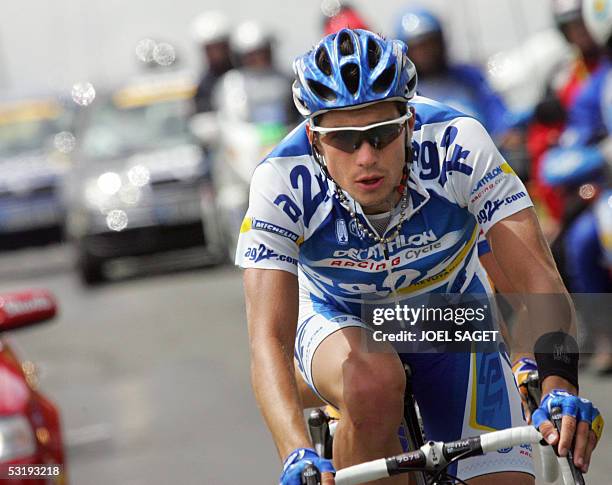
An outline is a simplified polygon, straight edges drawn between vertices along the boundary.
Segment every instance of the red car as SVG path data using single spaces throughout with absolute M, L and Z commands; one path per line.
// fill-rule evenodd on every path
M 0 480 L 8 478 L 13 483 L 28 485 L 66 484 L 67 480 L 59 412 L 56 406 L 37 389 L 35 370 L 31 363 L 21 362 L 9 346 L 5 332 L 51 319 L 55 316 L 57 309 L 55 300 L 49 292 L 40 290 L 15 293 L 0 294 Z

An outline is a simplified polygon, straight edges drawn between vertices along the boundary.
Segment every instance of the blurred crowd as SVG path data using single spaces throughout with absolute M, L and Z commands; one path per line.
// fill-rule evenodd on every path
M 77 242 L 84 279 L 89 283 L 101 278 L 99 264 L 115 254 L 107 248 L 122 232 L 124 246 L 129 230 L 147 226 L 136 208 L 144 200 L 156 208 L 154 220 L 166 223 L 173 217 L 185 225 L 188 204 L 171 217 L 158 208 L 162 185 L 166 199 L 172 182 L 190 180 L 213 187 L 207 194 L 214 198 L 222 226 L 213 230 L 205 220 L 205 243 L 223 246 L 216 253 L 231 254 L 248 199 L 248 182 L 254 166 L 270 148 L 301 121 L 293 105 L 288 67 L 277 65 L 275 33 L 254 20 L 234 24 L 227 12 L 209 11 L 194 18 L 190 33 L 201 57 L 202 72 L 195 87 L 183 89 L 165 70 L 154 75 L 165 81 L 109 93 L 105 110 L 78 122 L 79 128 L 69 130 L 59 119 L 60 105 L 50 103 L 22 108 L 18 117 L 14 111 L 0 108 L 0 142 L 18 141 L 11 150 L 0 147 L 3 171 L 13 173 L 9 162 L 18 151 L 31 153 L 35 147 L 27 146 L 28 130 L 14 128 L 15 123 L 43 118 L 54 122 L 44 133 L 56 133 L 53 143 L 61 157 L 75 150 L 76 156 L 87 160 L 88 148 L 94 148 L 95 158 L 129 158 L 130 162 L 121 169 L 102 169 L 78 179 L 77 202 L 58 203 L 44 223 L 58 224 L 63 210 L 67 235 Z M 492 68 L 454 62 L 449 53 L 445 19 L 422 7 L 411 7 L 397 13 L 395 25 L 383 34 L 404 40 L 418 71 L 418 94 L 446 103 L 482 122 L 518 176 L 524 180 L 535 203 L 545 233 L 567 287 L 574 293 L 612 293 L 612 192 L 610 170 L 612 159 L 612 77 L 609 60 L 612 55 L 610 16 L 596 10 L 607 2 L 588 1 L 588 8 L 583 10 L 582 0 L 551 0 L 551 18 L 565 45 L 564 53 L 553 61 L 541 86 L 539 99 L 526 109 L 513 109 L 492 78 Z M 197 174 L 181 179 L 177 168 L 162 176 L 142 153 L 165 148 L 156 159 L 167 157 L 168 146 L 158 147 L 161 138 L 182 133 L 194 139 L 181 142 L 199 151 L 191 157 L 181 152 L 183 172 L 191 158 L 197 159 Z M 345 2 L 321 20 L 321 36 L 345 28 L 370 29 L 371 21 Z M 126 143 L 121 136 L 150 122 L 160 125 L 149 147 Z M 602 372 L 612 372 L 607 334 L 594 324 L 589 335 L 597 344 L 602 361 L 596 364 Z M 8 223 L 0 205 L 0 228 L 7 237 L 34 224 Z M 164 66 L 169 53 L 158 46 L 150 46 L 157 64 Z M 183 104 L 161 110 L 156 105 L 177 101 Z M 89 87 L 81 87 L 80 99 L 88 99 Z M 3 190 L 7 194 L 22 182 L 8 186 L 5 179 Z M 109 105 L 122 115 L 112 119 Z M 129 123 L 121 116 L 132 109 Z M 41 173 L 32 156 L 29 164 Z M 51 205 L 37 201 L 49 213 Z M 184 184 L 176 188 L 185 197 Z M 210 236 L 214 232 L 224 235 L 218 238 Z M 94 220 L 103 217 L 101 225 Z

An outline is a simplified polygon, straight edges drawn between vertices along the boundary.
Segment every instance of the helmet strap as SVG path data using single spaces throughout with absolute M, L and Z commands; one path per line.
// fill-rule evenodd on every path
M 399 184 L 396 189 L 399 194 L 404 195 L 408 181 L 409 171 L 409 167 L 413 161 L 413 154 L 411 142 L 411 137 L 407 135 L 410 131 L 406 126 L 406 132 L 405 155 L 405 163 L 402 178 Z
M 311 144 L 312 148 L 313 155 L 327 179 L 335 182 L 329 173 L 326 162 L 325 157 L 321 153 L 317 147 L 313 139 L 313 143 Z

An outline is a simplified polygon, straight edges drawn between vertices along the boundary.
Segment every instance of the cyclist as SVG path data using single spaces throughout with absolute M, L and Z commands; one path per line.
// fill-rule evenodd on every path
M 402 451 L 396 433 L 402 418 L 405 376 L 399 355 L 392 352 L 365 352 L 361 342 L 372 330 L 360 317 L 363 302 L 416 293 L 484 293 L 491 289 L 477 255 L 476 243 L 481 226 L 503 273 L 520 293 L 555 293 L 567 296 L 540 231 L 525 188 L 500 155 L 482 125 L 474 119 L 430 99 L 416 96 L 416 72 L 402 41 L 384 39 L 366 30 L 344 30 L 326 37 L 294 63 L 296 78 L 293 87 L 295 104 L 307 120 L 290 133 L 253 173 L 248 211 L 242 226 L 236 261 L 243 268 L 255 394 L 284 463 L 281 484 L 297 484 L 304 465 L 311 462 L 323 472 L 333 472 L 332 462 L 317 457 L 307 435 L 293 365 L 294 355 L 303 378 L 317 395 L 342 412 L 334 440 L 334 465 L 338 468 Z M 429 439 L 446 441 L 523 423 L 520 401 L 505 354 L 404 354 L 414 373 L 413 386 Z M 557 362 L 549 354 L 537 353 L 544 398 L 533 421 L 551 444 L 560 440 L 549 419 L 550 405 L 561 405 L 566 415 L 559 450 L 566 455 L 576 429 L 575 461 L 585 471 L 603 421 L 589 400 L 577 399 L 577 354 L 552 331 L 538 338 L 541 343 L 556 343 L 563 359 Z M 473 484 L 534 484 L 529 450 L 511 449 L 492 456 L 465 460 L 454 473 Z M 555 319 L 555 328 L 567 328 L 566 322 Z M 407 483 L 406 478 L 395 478 L 384 483 Z

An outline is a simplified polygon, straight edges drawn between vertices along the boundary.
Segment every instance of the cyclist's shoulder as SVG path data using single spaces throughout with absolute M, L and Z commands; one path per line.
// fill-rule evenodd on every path
M 477 122 L 475 118 L 459 110 L 441 102 L 417 94 L 410 103 L 415 109 L 416 113 L 415 132 L 421 131 L 425 126 L 434 131 L 440 130 L 444 131 L 448 125 L 453 125 L 470 124 L 473 122 Z
M 264 159 L 256 168 L 251 181 L 251 198 L 262 197 L 266 199 L 273 200 L 275 205 L 291 204 L 294 214 L 306 213 L 310 214 L 322 208 L 330 206 L 331 200 L 328 181 L 321 168 L 315 160 L 306 133 L 304 122 L 286 136 Z
M 450 106 L 429 98 L 418 96 L 412 102 L 416 112 L 416 119 L 413 140 L 413 145 L 417 150 L 421 147 L 427 150 L 428 156 L 424 159 L 417 157 L 416 163 L 424 162 L 429 166 L 432 161 L 430 157 L 432 149 L 438 153 L 436 157 L 440 163 L 448 158 L 447 155 L 449 151 L 453 154 L 456 147 L 470 148 L 470 151 L 488 152 L 494 145 L 488 133 L 484 127 L 477 119 Z

